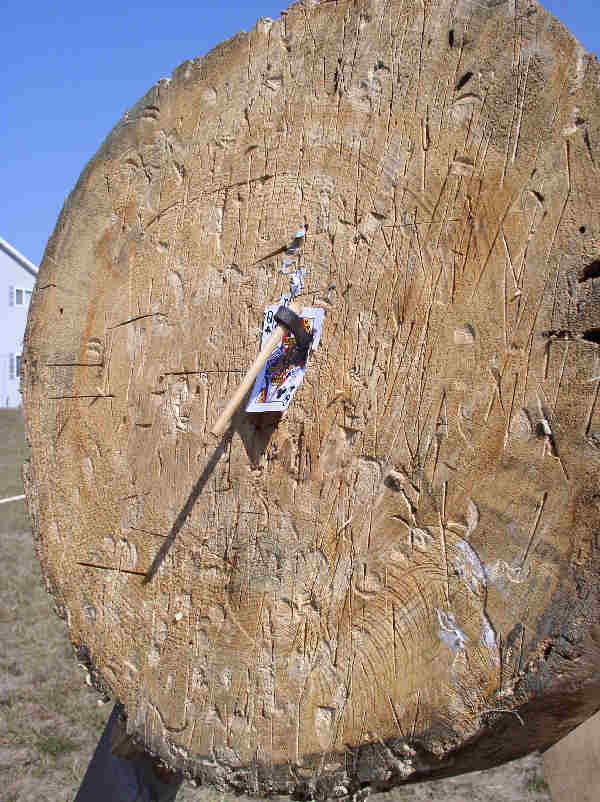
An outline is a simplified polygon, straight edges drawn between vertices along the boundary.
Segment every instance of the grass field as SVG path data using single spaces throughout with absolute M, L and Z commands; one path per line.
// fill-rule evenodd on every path
M 52 601 L 43 588 L 24 501 L 0 504 L 0 802 L 72 802 L 112 708 L 112 703 L 98 705 L 98 694 L 85 684 L 85 672 L 78 666 L 63 623 L 54 613 Z M 551 799 L 542 775 L 542 756 L 534 754 L 487 772 L 478 772 L 446 780 L 404 787 L 372 798 L 380 802 L 400 802 L 404 800 L 443 802 L 540 802 Z M 21 411 L 0 410 L 0 499 L 23 494 L 20 467 L 28 454 Z M 176 802 L 232 802 L 240 798 L 185 784 L 180 790 Z

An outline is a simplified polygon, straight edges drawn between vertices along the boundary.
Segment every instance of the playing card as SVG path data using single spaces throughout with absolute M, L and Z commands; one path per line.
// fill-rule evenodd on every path
M 302 360 L 295 347 L 295 339 L 292 333 L 286 330 L 281 343 L 275 350 L 257 377 L 245 410 L 249 412 L 259 412 L 284 411 L 288 406 L 293 396 L 301 384 L 306 371 L 306 362 Z M 302 309 L 299 316 L 303 319 L 305 327 L 314 334 L 309 351 L 316 349 L 320 340 L 324 315 L 324 309 L 307 307 Z M 277 325 L 274 316 L 281 304 L 274 304 L 265 309 L 261 347 L 262 347 Z

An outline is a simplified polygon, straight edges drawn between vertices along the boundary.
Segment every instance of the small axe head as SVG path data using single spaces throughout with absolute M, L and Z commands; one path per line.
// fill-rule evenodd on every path
M 313 334 L 306 331 L 302 318 L 291 309 L 285 306 L 280 306 L 275 314 L 275 320 L 289 330 L 293 335 L 295 339 L 297 348 L 303 359 L 306 359 L 308 351 L 313 339 Z

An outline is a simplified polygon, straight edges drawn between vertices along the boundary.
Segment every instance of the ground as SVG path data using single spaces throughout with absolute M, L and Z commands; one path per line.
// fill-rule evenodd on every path
M 112 708 L 112 701 L 102 705 L 96 692 L 85 684 L 86 671 L 79 666 L 67 637 L 65 624 L 54 614 L 52 598 L 44 591 L 24 501 L 0 504 L 0 695 L 0 801 L 5 802 L 72 802 Z M 538 802 L 551 799 L 543 774 L 541 754 L 534 754 L 485 772 L 476 772 L 454 778 L 405 787 L 373 797 L 378 802 L 428 801 L 461 802 Z M 23 494 L 20 466 L 28 454 L 21 410 L 0 410 L 0 499 Z M 237 797 L 186 784 L 180 790 L 176 802 L 233 802 Z

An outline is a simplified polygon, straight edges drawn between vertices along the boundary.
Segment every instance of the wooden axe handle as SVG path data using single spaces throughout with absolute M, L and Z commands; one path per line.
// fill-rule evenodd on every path
M 274 330 L 245 375 L 241 383 L 230 399 L 210 432 L 217 437 L 222 436 L 235 412 L 252 386 L 260 371 L 281 341 L 287 329 L 279 324 Z M 301 307 L 296 301 L 289 304 L 289 308 L 298 315 Z

